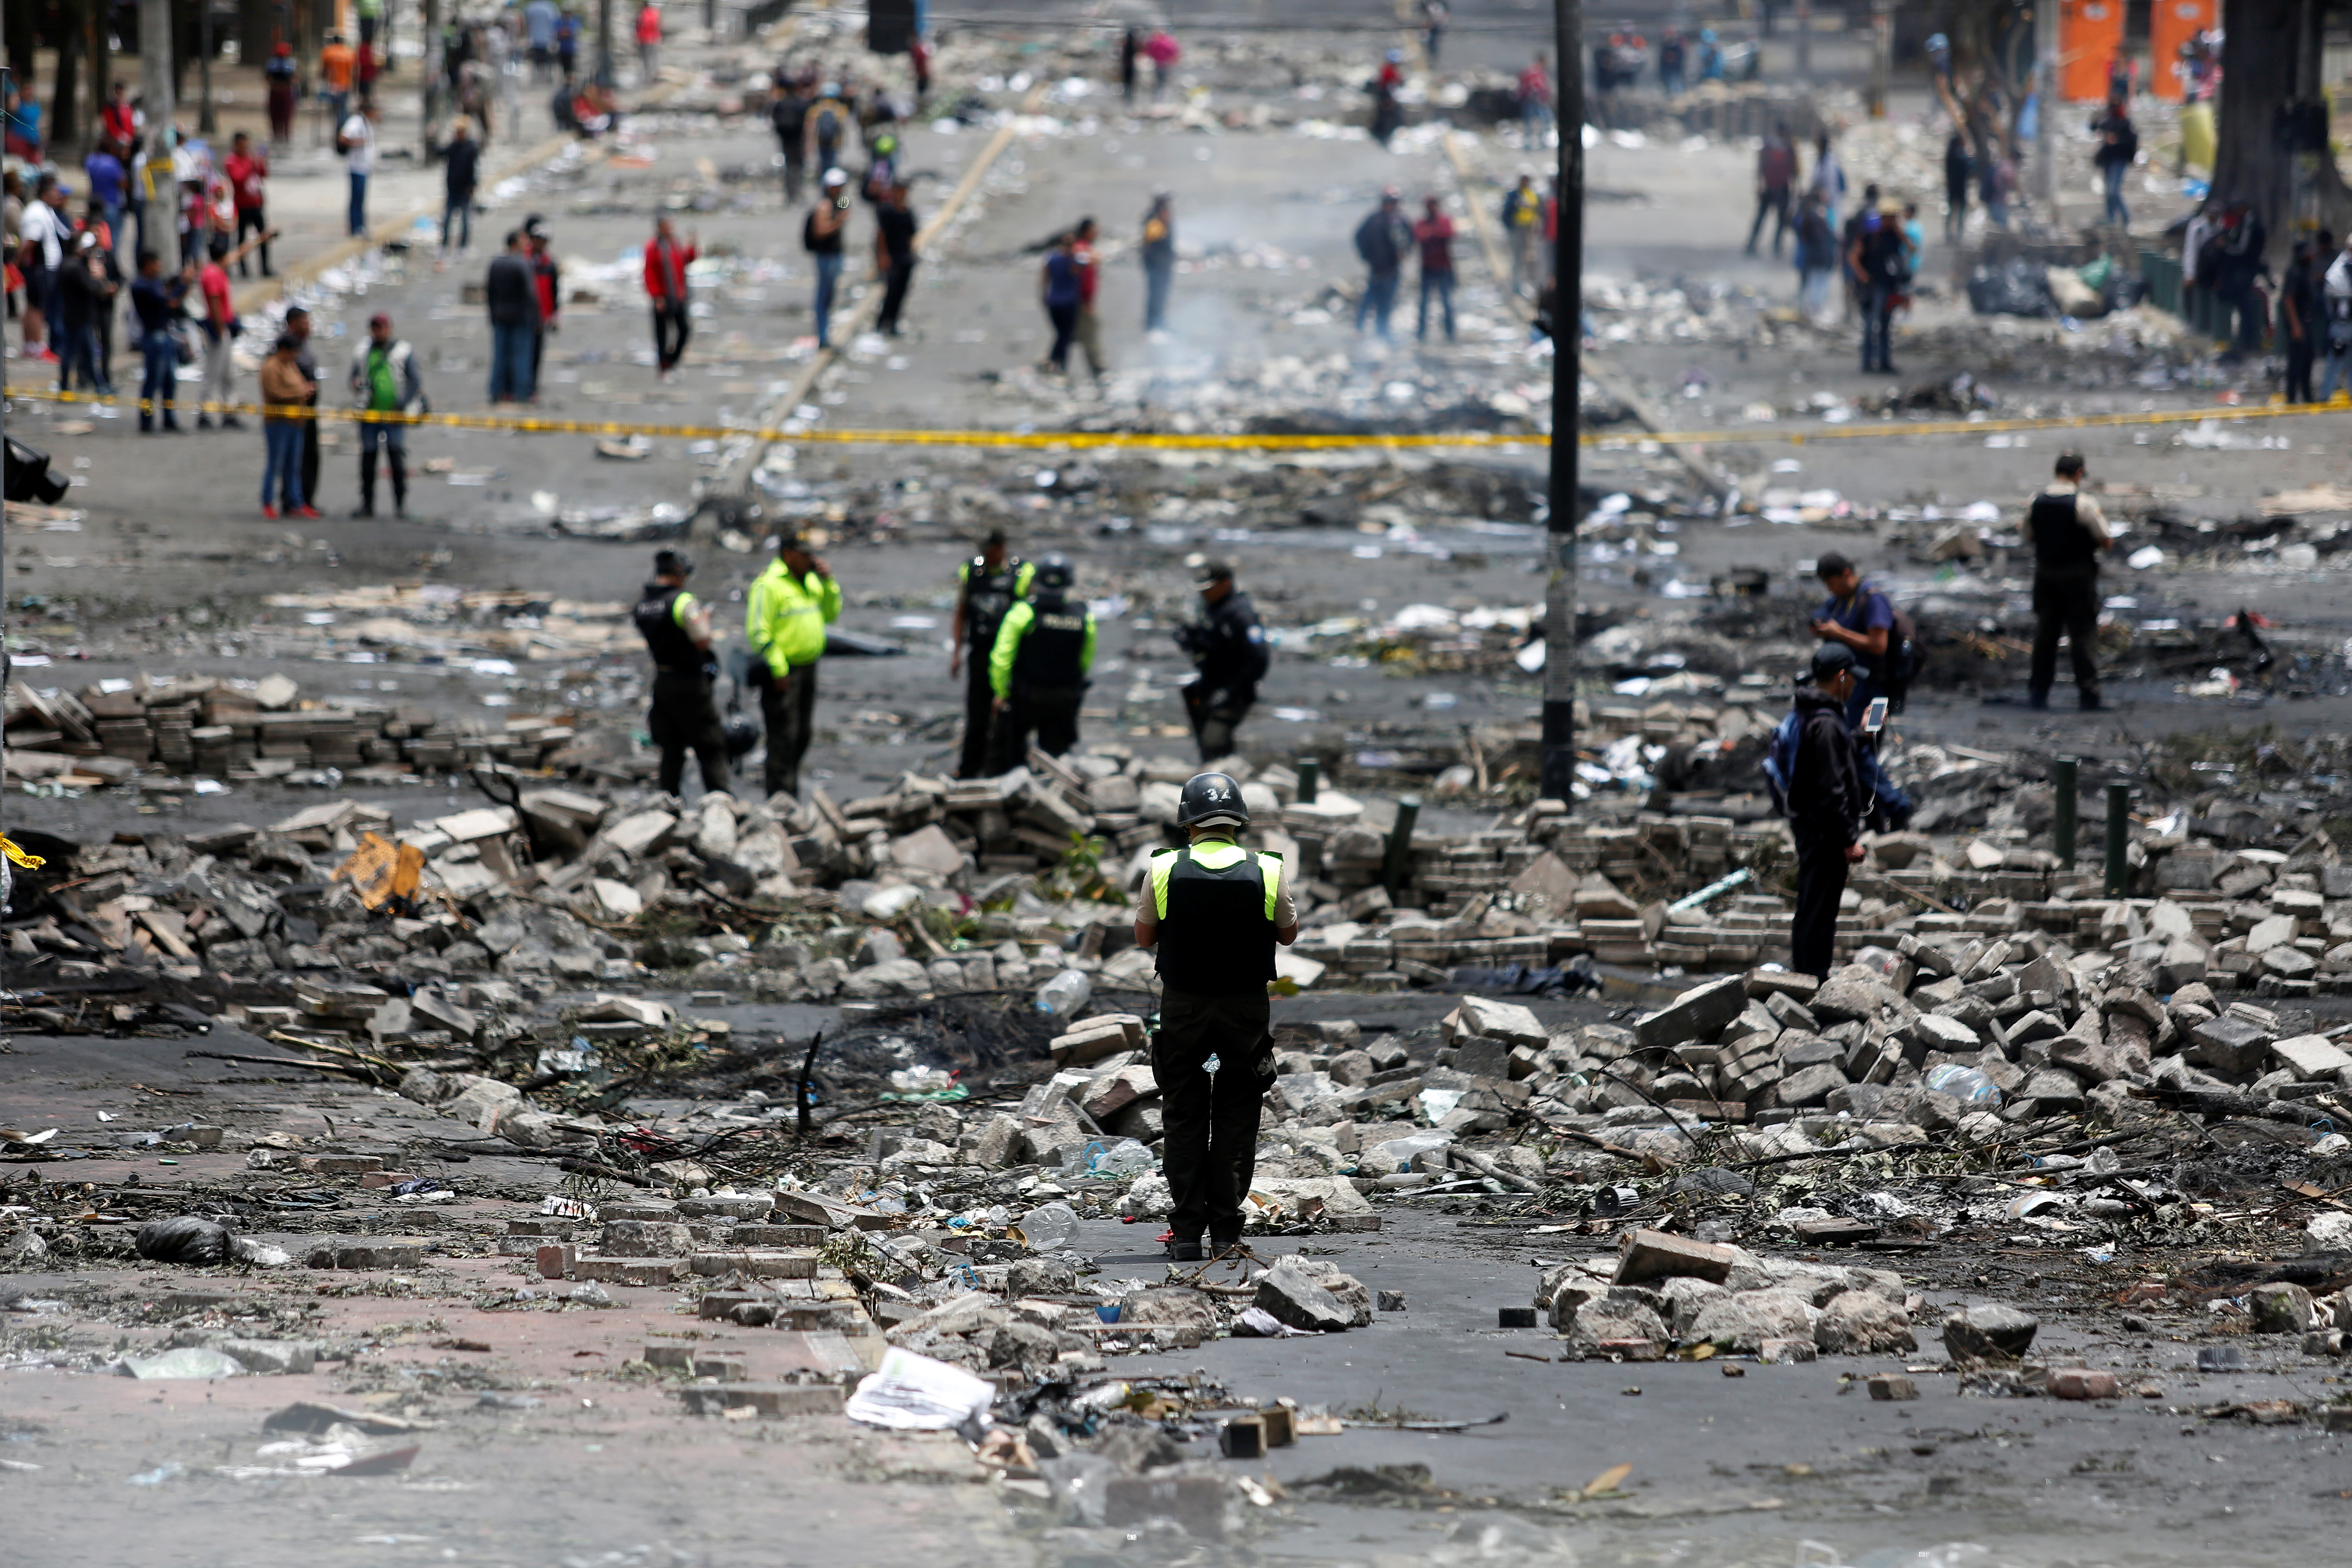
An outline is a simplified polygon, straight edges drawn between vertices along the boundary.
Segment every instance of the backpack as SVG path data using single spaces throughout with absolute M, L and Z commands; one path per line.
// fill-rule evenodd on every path
M 1777 815 L 1784 818 L 1792 818 L 1788 795 L 1792 784 L 1801 729 L 1800 715 L 1793 708 L 1782 719 L 1772 733 L 1760 764 L 1769 795 Z
M 1921 662 L 1916 623 L 1910 615 L 1889 598 L 1894 618 L 1889 632 L 1885 669 L 1879 675 L 1879 683 L 1890 700 L 1890 706 L 1897 706 L 1907 693 L 1907 688 L 1918 672 Z

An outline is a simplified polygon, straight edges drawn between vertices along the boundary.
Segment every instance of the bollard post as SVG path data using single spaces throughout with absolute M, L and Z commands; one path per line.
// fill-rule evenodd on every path
M 2071 868 L 2075 861 L 2078 810 L 2078 759 L 2071 756 L 2061 756 L 2055 759 L 2053 779 L 2054 798 L 2053 850 L 2062 867 Z
M 2110 899 L 2125 897 L 2127 891 L 2128 868 L 2126 857 L 2129 785 L 2115 782 L 2106 786 L 2106 807 L 2105 893 Z
M 1297 803 L 1305 805 L 1317 804 L 1319 783 L 1319 762 L 1313 758 L 1301 759 L 1297 769 L 1297 781 L 1296 795 Z
M 1408 795 L 1399 797 L 1396 819 L 1386 847 L 1383 868 L 1383 882 L 1392 898 L 1401 889 L 1407 879 L 1410 868 L 1412 837 L 1421 802 L 1417 795 Z

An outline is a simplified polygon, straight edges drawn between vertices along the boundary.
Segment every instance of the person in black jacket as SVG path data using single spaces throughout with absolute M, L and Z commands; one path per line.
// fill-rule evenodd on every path
M 1181 689 L 1203 763 L 1234 752 L 1234 731 L 1255 700 L 1256 685 L 1271 663 L 1264 629 L 1248 595 L 1234 589 L 1232 567 L 1213 562 L 1203 568 L 1200 579 L 1203 617 L 1176 629 L 1176 640 L 1196 665 L 1196 679 Z
M 654 667 L 647 729 L 659 752 L 657 784 L 664 794 L 680 795 L 686 757 L 690 751 L 698 761 L 706 792 L 729 793 L 729 772 L 724 731 L 711 695 L 717 667 L 713 652 L 714 636 L 708 610 L 686 586 L 695 566 L 690 555 L 666 548 L 656 554 L 653 579 L 646 584 L 631 616 L 646 643 Z
M 1857 839 L 1874 801 L 1854 736 L 1845 718 L 1844 707 L 1857 682 L 1869 678 L 1870 669 L 1857 663 L 1853 648 L 1840 643 L 1825 643 L 1813 650 L 1808 685 L 1801 686 L 1794 700 L 1800 728 L 1786 799 L 1798 862 L 1797 900 L 1790 929 L 1791 969 L 1825 979 L 1833 963 L 1833 938 L 1849 866 L 1861 862 L 1866 853 Z
M 531 350 L 540 318 L 537 287 L 525 234 L 520 228 L 506 235 L 506 249 L 490 263 L 486 278 L 485 299 L 492 331 L 492 351 L 488 394 L 491 404 L 524 402 L 532 396 Z
M 1355 327 L 1360 336 L 1370 319 L 1383 341 L 1391 341 L 1391 318 L 1398 293 L 1403 259 L 1413 250 L 1412 227 L 1402 213 L 1400 193 L 1391 187 L 1383 191 L 1381 206 L 1360 226 L 1355 236 L 1355 247 L 1368 268 L 1367 282 L 1357 310 Z
M 813 101 L 801 82 L 781 73 L 770 112 L 771 125 L 778 140 L 783 162 L 782 178 L 787 205 L 797 205 L 803 187 L 806 169 L 806 120 Z
M 472 137 L 470 119 L 462 114 L 456 117 L 450 125 L 450 139 L 443 151 L 445 186 L 445 205 L 440 247 L 445 257 L 454 246 L 461 255 L 471 246 L 471 212 L 478 184 L 481 144 Z
M 1965 229 L 1970 184 L 1974 175 L 1974 160 L 1966 136 L 1956 129 L 1948 137 L 1944 156 L 1944 163 L 1947 207 L 1944 231 L 1947 241 L 1958 240 Z
M 2062 635 L 2068 640 L 2081 710 L 2097 710 L 2102 706 L 2095 657 L 2096 625 L 2103 601 L 2098 584 L 2098 552 L 2113 547 L 2114 536 L 2096 500 L 2083 492 L 2085 465 L 2080 454 L 2067 453 L 2056 458 L 2053 481 L 2032 498 L 2020 531 L 2024 543 L 2033 551 L 2035 562 L 2032 600 L 2037 624 L 2029 674 L 2029 703 L 2033 709 L 2046 709 L 2055 672 L 2057 644 Z

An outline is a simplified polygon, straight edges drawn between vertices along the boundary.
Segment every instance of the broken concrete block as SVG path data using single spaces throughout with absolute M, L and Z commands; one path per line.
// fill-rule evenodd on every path
M 494 1133 L 499 1117 L 522 1105 L 522 1093 L 512 1085 L 500 1080 L 477 1077 L 444 1108 L 444 1113 L 471 1125 L 485 1134 Z
M 1812 1363 L 1818 1359 L 1818 1348 L 1813 1339 L 1790 1337 L 1759 1341 L 1757 1352 L 1758 1363 L 1766 1365 Z
M 1506 1046 L 1530 1045 L 1539 1048 L 1549 1044 L 1549 1031 L 1526 1006 L 1467 994 L 1460 1001 L 1461 1033 L 1504 1041 Z
M 1283 1260 L 1283 1264 L 1305 1273 L 1324 1288 L 1348 1315 L 1348 1327 L 1368 1326 L 1372 1321 L 1372 1298 L 1367 1287 L 1360 1280 L 1343 1271 L 1328 1259 L 1293 1257 Z
M 2122 1398 L 2123 1391 L 2120 1380 L 2114 1373 L 2080 1368 L 2052 1369 L 2047 1374 L 2045 1385 L 2050 1396 L 2061 1399 L 2081 1401 L 2111 1400 Z
M 1656 1049 L 1709 1037 L 1744 1012 L 1748 994 L 1745 980 L 1737 976 L 1729 976 L 1684 992 L 1669 1005 L 1638 1018 L 1633 1026 L 1636 1043 L 1642 1049 Z
M 1320 1331 L 1343 1331 L 1353 1323 L 1354 1314 L 1312 1275 L 1297 1265 L 1301 1260 L 1285 1258 L 1260 1279 L 1253 1304 L 1290 1327 Z
M 1916 1346 L 1908 1314 L 1903 1307 L 1870 1291 L 1855 1290 L 1832 1298 L 1815 1325 L 1815 1342 L 1822 1351 L 1835 1354 L 1910 1353 Z
M 2303 1035 L 2277 1041 L 2269 1049 L 2277 1063 L 2294 1072 L 2298 1079 L 2306 1082 L 2338 1079 L 2347 1068 L 2352 1068 L 2352 1057 L 2324 1037 L 2317 1035 Z
M 2248 1293 L 2247 1303 L 2252 1329 L 2259 1333 L 2302 1333 L 2313 1327 L 2313 1299 L 2305 1288 L 2289 1283 L 2272 1283 L 2255 1287 Z
M 1920 1395 L 1916 1382 L 1908 1376 L 1892 1373 L 1875 1373 L 1868 1378 L 1866 1385 L 1871 1400 L 1885 1402 L 1898 1402 L 1916 1400 Z
M 2189 1045 L 2184 1055 L 2191 1062 L 2231 1077 L 2257 1071 L 2276 1037 L 2275 1030 L 2263 1027 L 2234 1013 L 2226 1013 L 2194 1026 L 2189 1032 Z
M 1471 1079 L 1509 1080 L 1512 1047 L 1499 1040 L 1479 1037 L 1467 1037 L 1459 1041 L 1454 1047 L 1454 1069 Z
M 1668 1337 L 1667 1327 L 1656 1310 L 1633 1297 L 1611 1295 L 1588 1301 L 1577 1309 L 1567 1334 L 1572 1352 L 1591 1355 L 1605 1345 L 1615 1346 L 1630 1342 L 1661 1346 Z M 1555 1323 L 1559 1319 L 1555 1306 Z
M 1787 1108 L 1806 1108 L 1823 1104 L 1832 1091 L 1847 1085 L 1851 1080 L 1837 1066 L 1827 1062 L 1800 1068 L 1785 1076 L 1773 1089 L 1774 1103 Z
M 1958 1309 L 1947 1314 L 1943 1325 L 1946 1348 L 1955 1361 L 2011 1360 L 2021 1358 L 2032 1345 L 2040 1327 L 2035 1318 L 2017 1309 L 2000 1304 L 1984 1304 Z
M 1804 1297 L 1791 1290 L 1773 1289 L 1730 1293 L 1706 1301 L 1684 1337 L 1688 1341 L 1709 1342 L 1735 1352 L 1755 1352 L 1764 1339 L 1811 1337 L 1815 1331 L 1813 1310 Z
M 1720 1285 L 1728 1276 L 1738 1258 L 1735 1248 L 1693 1241 L 1654 1230 L 1636 1229 L 1621 1236 L 1618 1260 L 1612 1282 L 1625 1285 L 1678 1277 L 1695 1278 Z

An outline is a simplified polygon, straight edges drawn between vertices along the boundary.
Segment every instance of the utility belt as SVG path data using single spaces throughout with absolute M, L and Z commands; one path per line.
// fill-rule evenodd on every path
M 1089 683 L 1083 681 L 1075 686 L 1046 686 L 1017 681 L 1013 682 L 1010 693 L 1012 700 L 1022 703 L 1038 705 L 1075 704 L 1081 701 Z

